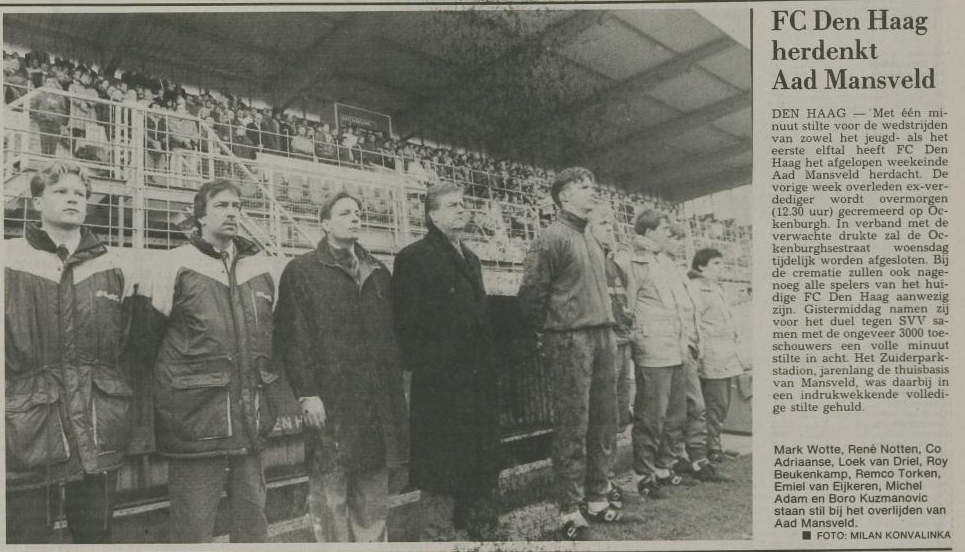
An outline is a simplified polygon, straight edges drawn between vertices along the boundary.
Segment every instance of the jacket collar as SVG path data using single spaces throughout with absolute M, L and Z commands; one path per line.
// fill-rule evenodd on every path
M 565 225 L 570 227 L 582 233 L 585 229 L 587 225 L 587 219 L 578 217 L 578 216 L 566 210 L 561 210 L 558 216 L 558 220 Z
M 428 224 L 428 231 L 426 239 L 434 242 L 439 247 L 446 251 L 455 264 L 471 279 L 473 279 L 473 273 L 472 266 L 475 262 L 474 256 L 471 251 L 460 242 L 459 247 L 462 251 L 457 251 L 457 246 L 437 227 L 429 219 Z
M 427 226 L 428 228 L 427 237 L 442 243 L 448 244 L 451 249 L 455 250 L 457 246 L 430 220 L 427 219 Z M 465 249 L 462 245 L 461 239 L 458 247 L 462 248 L 462 252 L 465 253 Z
M 641 235 L 636 235 L 633 239 L 633 245 L 636 252 L 641 253 L 648 253 L 656 255 L 663 251 L 663 246 L 655 240 Z
M 354 243 L 354 252 L 359 262 L 358 276 L 356 282 L 360 286 L 364 283 L 366 279 L 380 267 L 381 263 L 364 248 L 360 244 Z M 335 253 L 327 239 L 324 235 L 318 245 L 315 252 L 318 259 L 321 263 L 339 269 L 343 271 L 354 279 L 357 277 L 351 274 L 350 269 L 339 263 Z
M 214 248 L 213 245 L 203 239 L 196 230 L 189 235 L 189 239 L 190 243 L 207 256 L 217 259 L 222 259 L 222 252 Z M 236 235 L 233 240 L 236 250 L 236 259 L 254 255 L 260 251 L 260 248 L 253 242 L 245 238 Z
M 89 228 L 81 226 L 81 238 L 77 248 L 66 261 L 67 264 L 76 264 L 100 256 L 107 252 L 107 248 Z M 49 236 L 47 232 L 40 227 L 39 223 L 32 223 L 27 225 L 25 232 L 25 238 L 29 245 L 36 249 L 57 255 L 57 246 Z

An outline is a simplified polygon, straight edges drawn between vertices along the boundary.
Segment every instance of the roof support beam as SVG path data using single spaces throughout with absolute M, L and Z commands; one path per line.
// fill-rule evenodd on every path
M 366 25 L 359 14 L 352 14 L 326 35 L 320 37 L 307 47 L 289 63 L 288 67 L 268 78 L 275 82 L 275 86 L 268 90 L 272 100 L 279 108 L 283 109 L 302 97 L 318 83 L 321 78 L 339 69 L 346 59 L 350 59 L 350 55 L 355 44 L 364 43 L 375 33 L 378 23 L 373 23 L 369 17 Z M 296 77 L 294 68 L 310 68 L 301 75 Z
M 752 94 L 748 92 L 743 92 L 685 114 L 653 127 L 644 128 L 613 140 L 592 149 L 582 154 L 583 159 L 592 158 L 607 151 L 637 147 L 649 142 L 663 141 L 712 122 L 716 120 L 751 106 L 752 102 Z
M 649 89 L 688 72 L 695 63 L 729 48 L 736 44 L 730 37 L 722 37 L 695 48 L 654 67 L 636 74 L 623 81 L 563 107 L 551 116 L 552 120 L 573 117 L 591 106 L 616 99 L 619 95 L 631 92 L 637 92 Z M 528 123 L 546 118 L 546 113 L 535 113 Z M 530 132 L 536 132 L 539 128 L 534 128 Z
M 661 182 L 669 182 L 692 179 L 718 168 L 720 164 L 734 157 L 748 153 L 752 151 L 752 140 L 745 138 L 731 145 L 706 153 L 685 153 L 684 156 L 694 160 L 685 164 L 677 162 L 665 164 L 648 173 L 642 173 L 630 167 L 626 170 L 614 173 L 614 177 L 622 179 L 629 176 L 638 176 L 640 180 L 648 184 L 659 186 Z
M 414 116 L 418 117 L 421 113 L 432 111 L 434 105 L 448 100 L 458 89 L 477 89 L 478 83 L 488 81 L 491 74 L 504 66 L 507 61 L 531 49 L 555 49 L 563 47 L 577 39 L 582 33 L 596 25 L 606 16 L 606 12 L 587 10 L 576 11 L 573 16 L 549 26 L 536 36 L 517 45 L 502 55 L 479 66 L 465 67 L 457 78 L 450 80 L 454 84 L 437 89 L 434 93 L 415 103 L 397 115 L 400 121 Z
M 751 183 L 752 175 L 752 168 L 748 166 L 722 171 L 690 180 L 670 183 L 659 188 L 661 195 L 674 202 L 680 202 L 692 199 L 711 193 L 716 193 Z

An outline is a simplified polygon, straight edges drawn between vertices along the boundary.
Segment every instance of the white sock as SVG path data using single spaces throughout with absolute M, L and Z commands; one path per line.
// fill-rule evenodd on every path
M 639 474 L 635 472 L 634 473 L 634 480 L 635 484 L 640 484 L 638 483 L 648 478 L 648 475 L 644 474 Z
M 609 501 L 603 501 L 599 502 L 588 502 L 587 506 L 589 513 L 598 513 L 606 509 L 609 505 Z
M 657 468 L 654 473 L 655 478 L 663 479 L 670 478 L 671 474 L 670 470 L 666 468 Z
M 561 514 L 562 521 L 565 525 L 565 523 L 571 521 L 576 525 L 587 525 L 587 524 L 581 513 L 579 511 L 575 511 L 567 514 Z

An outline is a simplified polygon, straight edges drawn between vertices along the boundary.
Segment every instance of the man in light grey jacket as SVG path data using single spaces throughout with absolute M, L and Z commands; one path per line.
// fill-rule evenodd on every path
M 682 440 L 687 421 L 687 374 L 696 372 L 699 349 L 696 309 L 684 274 L 666 251 L 671 232 L 668 217 L 660 211 L 648 209 L 638 215 L 635 222 L 634 252 L 631 258 L 631 295 L 634 305 L 635 325 L 631 334 L 637 389 L 634 408 L 634 426 L 632 434 L 634 457 L 633 465 L 639 493 L 654 498 L 666 498 L 665 485 L 680 483 L 682 474 L 692 474 L 697 480 L 710 481 L 726 480 L 706 459 L 706 432 L 688 442 L 687 451 L 691 457 L 679 463 L 674 449 Z M 702 398 L 698 410 L 703 411 Z

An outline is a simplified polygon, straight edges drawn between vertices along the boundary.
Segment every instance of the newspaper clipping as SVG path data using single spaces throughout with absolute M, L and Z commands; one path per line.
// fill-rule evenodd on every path
M 242 543 L 333 550 L 955 550 L 962 548 L 961 407 L 962 298 L 956 291 L 965 233 L 956 217 L 961 154 L 965 5 L 953 0 L 678 2 L 402 2 L 7 4 L 2 7 L 3 87 L 5 430 L 5 544 L 236 547 Z

